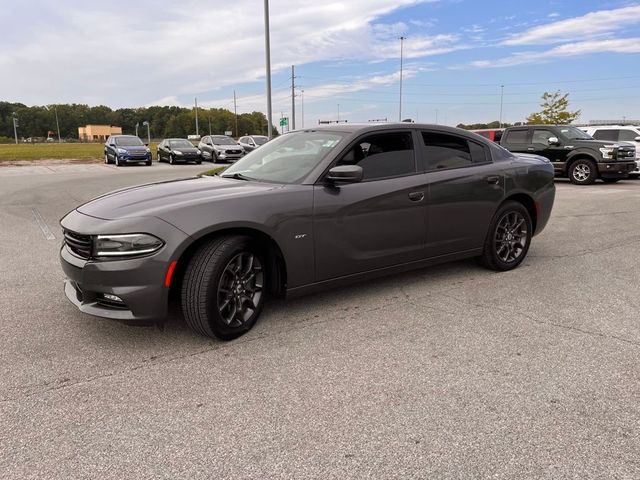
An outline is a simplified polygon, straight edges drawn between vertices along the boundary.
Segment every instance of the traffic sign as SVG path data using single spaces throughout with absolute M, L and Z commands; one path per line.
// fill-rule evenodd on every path
M 280 120 L 280 125 L 281 127 L 289 125 L 288 124 L 288 117 L 282 117 Z

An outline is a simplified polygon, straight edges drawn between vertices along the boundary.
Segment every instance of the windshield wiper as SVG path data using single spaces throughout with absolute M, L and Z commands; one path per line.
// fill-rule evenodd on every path
M 240 173 L 232 173 L 234 174 L 220 175 L 223 178 L 230 178 L 243 180 L 247 181 L 251 181 L 255 179 L 245 176 L 244 174 Z

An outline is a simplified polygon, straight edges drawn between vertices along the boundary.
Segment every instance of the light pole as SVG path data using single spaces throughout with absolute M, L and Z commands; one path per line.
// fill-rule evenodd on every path
M 58 106 L 54 105 L 54 109 L 56 122 L 56 126 L 58 135 L 58 142 L 62 144 L 61 139 L 59 123 L 57 111 L 57 107 Z
M 267 136 L 270 141 L 272 137 L 272 109 L 271 86 L 271 72 L 270 49 L 269 15 L 269 0 L 264 0 L 264 12 L 265 34 L 265 45 L 266 67 L 266 78 L 267 100 Z
M 402 119 L 402 93 L 403 71 L 403 43 L 406 38 L 407 37 L 402 36 L 399 38 L 401 42 L 400 57 L 400 77 L 399 100 L 399 120 L 401 123 Z
M 500 128 L 502 128 L 503 122 L 502 124 L 503 106 L 503 99 L 504 89 L 504 85 L 501 85 L 501 89 L 500 106 L 499 125 Z
M 235 128 L 235 136 L 236 138 L 239 136 L 238 131 L 238 123 L 237 108 L 236 93 L 234 89 L 234 108 Z
M 138 133 L 139 123 L 138 121 L 135 125 L 135 136 L 138 136 Z
M 338 102 L 337 107 L 337 123 L 339 123 L 340 119 L 340 105 Z
M 302 88 L 301 93 L 301 128 L 305 129 L 304 128 L 304 91 Z
M 148 121 L 144 121 L 142 125 L 147 127 L 148 144 L 147 146 L 151 144 L 150 131 L 150 125 Z
M 195 122 L 196 132 L 196 136 L 199 136 L 198 114 L 198 109 L 197 98 L 195 98 Z
M 18 144 L 17 128 L 19 125 L 19 124 L 16 112 L 13 112 L 12 115 L 13 121 L 14 135 L 15 139 L 15 143 Z

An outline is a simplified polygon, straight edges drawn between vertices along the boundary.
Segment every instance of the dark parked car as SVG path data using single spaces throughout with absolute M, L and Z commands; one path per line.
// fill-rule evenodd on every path
M 246 152 L 252 151 L 268 142 L 268 137 L 264 136 L 256 135 L 247 135 L 249 136 L 244 136 L 238 139 L 238 144 L 243 147 Z
M 533 125 L 506 128 L 499 143 L 512 152 L 525 152 L 537 154 L 548 158 L 553 164 L 556 175 L 568 177 L 571 182 L 578 185 L 587 185 L 592 184 L 599 178 L 608 183 L 614 183 L 621 179 L 627 178 L 636 168 L 635 158 L 636 154 L 633 144 L 621 144 L 616 142 L 601 140 L 596 140 L 578 128 L 568 125 L 557 126 L 547 125 Z
M 178 297 L 187 323 L 197 333 L 229 340 L 249 330 L 257 320 L 267 295 L 296 295 L 461 258 L 476 257 L 489 269 L 503 271 L 515 268 L 525 259 L 532 237 L 543 230 L 549 218 L 555 195 L 553 166 L 544 158 L 532 155 L 514 155 L 490 141 L 463 130 L 440 126 L 408 124 L 344 125 L 294 132 L 281 136 L 243 158 L 220 175 L 138 186 L 104 195 L 74 209 L 60 221 L 65 235 L 60 257 L 66 277 L 65 294 L 82 312 L 135 323 L 164 318 L 170 297 Z
M 224 135 L 209 135 L 202 138 L 198 146 L 202 153 L 202 157 L 207 160 L 214 162 L 235 162 L 244 156 L 244 150 L 236 141 L 229 137 Z
M 157 146 L 157 157 L 159 162 L 167 161 L 168 163 L 173 164 L 177 162 L 193 162 L 200 164 L 202 160 L 201 155 L 201 151 L 197 148 L 189 141 L 185 139 L 173 138 L 162 140 L 162 142 Z
M 151 150 L 142 141 L 139 137 L 130 135 L 111 135 L 107 140 L 104 146 L 105 164 L 115 163 L 117 167 L 130 163 L 144 163 L 151 166 L 152 160 Z

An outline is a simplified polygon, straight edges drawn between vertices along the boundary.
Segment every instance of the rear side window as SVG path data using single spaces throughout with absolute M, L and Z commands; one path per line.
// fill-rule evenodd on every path
M 636 137 L 640 136 L 640 133 L 634 132 L 633 130 L 627 129 L 621 129 L 620 131 L 618 140 L 621 141 L 631 141 L 631 142 L 635 141 Z
M 615 129 L 601 129 L 594 132 L 593 138 L 600 140 L 613 141 L 617 141 L 618 139 L 619 130 Z
M 472 165 L 475 162 L 482 162 L 486 161 L 486 154 L 482 146 L 473 142 L 469 142 L 464 138 L 453 135 L 435 132 L 422 132 L 426 159 L 429 169 L 443 169 L 464 167 Z
M 361 139 L 336 165 L 360 165 L 363 169 L 363 180 L 371 180 L 402 176 L 416 173 L 415 160 L 411 133 L 387 133 L 368 136 Z
M 523 129 L 521 130 L 512 130 L 507 132 L 504 141 L 511 144 L 523 144 L 527 143 L 527 139 L 528 129 Z

